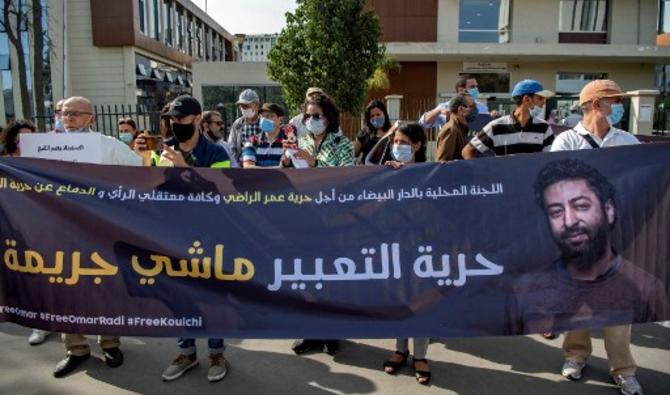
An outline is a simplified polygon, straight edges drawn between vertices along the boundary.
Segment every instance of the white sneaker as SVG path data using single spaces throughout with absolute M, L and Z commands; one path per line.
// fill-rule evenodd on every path
M 32 345 L 38 345 L 44 342 L 46 339 L 51 333 L 51 332 L 43 330 L 37 329 L 33 329 L 32 333 L 31 334 L 28 339 L 29 344 Z
M 585 363 L 580 363 L 576 361 L 570 360 L 565 360 L 561 372 L 562 376 L 571 380 L 577 380 L 581 379 L 582 375 L 582 371 L 585 367 Z
M 625 377 L 620 375 L 616 376 L 613 376 L 613 379 L 620 388 L 622 394 L 627 395 L 643 395 L 643 392 L 641 386 L 637 380 L 635 376 L 629 376 Z

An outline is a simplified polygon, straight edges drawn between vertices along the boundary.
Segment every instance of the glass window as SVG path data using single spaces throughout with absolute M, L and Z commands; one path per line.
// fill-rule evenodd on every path
M 153 39 L 160 40 L 161 27 L 160 12 L 159 0 L 153 0 L 152 5 L 152 11 L 151 16 L 153 28 Z
M 11 70 L 2 70 L 2 91 L 4 99 L 5 115 L 6 119 L 14 118 L 15 114 L 14 108 L 13 91 L 13 83 Z
M 659 33 L 670 33 L 670 0 L 660 0 L 659 21 Z
M 599 79 L 607 79 L 607 73 L 586 73 L 564 72 L 560 72 L 556 74 L 556 91 L 562 93 L 579 93 L 585 85 L 594 80 Z
M 608 0 L 560 0 L 559 32 L 607 32 L 607 24 L 608 4 Z
M 146 4 L 145 0 L 138 0 L 138 8 L 139 24 L 140 30 L 143 34 L 147 35 L 146 20 Z
M 165 44 L 169 46 L 173 46 L 173 26 L 172 5 L 171 0 L 166 0 L 163 4 L 163 22 L 165 29 Z
M 509 35 L 508 17 L 509 13 L 509 0 L 460 0 L 459 27 L 459 42 L 466 43 L 480 43 L 487 42 L 492 43 L 507 42 Z
M 192 17 L 193 16 L 189 17 L 188 26 L 188 53 L 191 57 L 193 54 L 193 22 Z
M 180 50 L 184 50 L 184 12 L 182 8 L 178 6 L 177 9 L 177 41 L 178 47 Z

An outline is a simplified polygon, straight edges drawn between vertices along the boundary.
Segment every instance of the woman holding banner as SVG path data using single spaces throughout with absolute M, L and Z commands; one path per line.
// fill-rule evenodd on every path
M 407 123 L 400 125 L 393 135 L 391 139 L 392 144 L 390 149 L 390 153 L 393 159 L 385 162 L 384 164 L 397 169 L 402 167 L 406 164 L 415 163 L 421 163 L 426 161 L 426 147 L 427 139 L 423 128 L 417 123 Z M 430 340 L 429 338 L 413 338 L 413 349 L 414 353 L 412 357 L 414 371 L 417 382 L 424 385 L 429 384 L 431 377 L 431 373 L 426 356 L 427 350 Z M 409 339 L 405 338 L 396 339 L 396 351 L 390 358 L 384 362 L 383 366 L 386 373 L 393 374 L 400 370 L 407 362 L 409 355 Z

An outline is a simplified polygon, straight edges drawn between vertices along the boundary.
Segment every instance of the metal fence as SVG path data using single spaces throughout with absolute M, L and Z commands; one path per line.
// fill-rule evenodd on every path
M 140 105 L 117 104 L 113 105 L 95 105 L 93 109 L 95 117 L 95 122 L 92 128 L 94 130 L 107 135 L 118 137 L 118 120 L 124 118 L 132 118 L 136 123 L 139 131 L 147 131 L 151 133 L 159 133 L 160 129 L 160 112 L 147 110 L 144 106 Z M 44 120 L 48 130 L 53 130 L 54 126 L 54 119 L 53 114 L 51 111 L 48 115 L 36 118 Z

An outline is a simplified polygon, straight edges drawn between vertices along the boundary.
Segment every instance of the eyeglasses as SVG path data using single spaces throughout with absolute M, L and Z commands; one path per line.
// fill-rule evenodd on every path
M 63 117 L 78 117 L 82 115 L 94 115 L 90 112 L 70 111 L 62 111 L 61 113 Z
M 57 109 L 53 112 L 57 115 L 60 115 L 62 112 L 62 110 L 58 109 Z
M 252 105 L 250 104 L 241 104 L 238 106 L 242 109 L 248 109 L 252 107 Z
M 309 120 L 311 118 L 315 120 L 317 120 L 321 119 L 322 116 L 323 118 L 323 114 L 305 114 L 304 118 L 305 120 Z
M 221 121 L 216 121 L 214 122 L 210 122 L 210 124 L 215 124 L 219 126 L 221 126 L 225 124 Z

